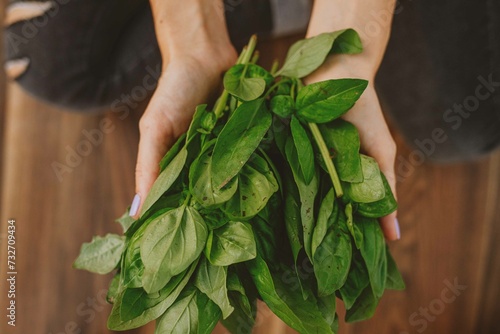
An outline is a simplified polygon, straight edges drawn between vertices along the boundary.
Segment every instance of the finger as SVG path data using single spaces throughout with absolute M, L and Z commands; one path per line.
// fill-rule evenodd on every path
M 164 113 L 155 112 L 150 109 L 146 111 L 139 124 L 140 132 L 140 137 L 137 162 L 135 171 L 136 189 L 136 194 L 132 203 L 129 214 L 137 219 L 141 211 L 142 204 L 144 201 L 159 173 L 159 162 L 172 144 L 173 138 L 173 132 L 171 126 L 171 122 L 166 118 Z
M 374 89 L 368 89 L 353 109 L 344 118 L 357 126 L 360 136 L 361 146 L 367 154 L 377 160 L 381 171 L 386 177 L 393 194 L 397 198 L 396 186 L 395 161 L 397 148 L 388 128 L 386 123 Z M 400 239 L 400 232 L 399 223 L 397 219 L 397 211 L 380 219 L 380 224 L 385 236 L 389 240 L 396 240 Z

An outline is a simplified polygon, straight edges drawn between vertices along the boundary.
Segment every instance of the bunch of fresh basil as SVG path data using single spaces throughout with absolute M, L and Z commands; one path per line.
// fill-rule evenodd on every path
M 108 300 L 114 305 L 107 325 L 114 330 L 128 330 L 157 319 L 156 333 L 210 333 L 219 320 L 233 333 L 250 333 L 255 322 L 257 298 L 263 300 L 276 315 L 300 333 L 333 333 L 337 331 L 336 298 L 341 299 L 347 310 L 346 321 L 358 321 L 371 317 L 385 289 L 403 289 L 404 283 L 387 247 L 377 219 L 394 211 L 397 205 L 390 188 L 374 159 L 359 153 L 360 143 L 358 132 L 353 125 L 339 118 L 353 106 L 367 85 L 367 81 L 359 79 L 330 80 L 304 86 L 300 80 L 320 66 L 331 53 L 361 53 L 360 38 L 354 30 L 348 29 L 299 41 L 292 46 L 281 69 L 276 66 L 269 72 L 256 64 L 255 37 L 244 50 L 236 64 L 224 76 L 224 91 L 211 111 L 204 105 L 198 106 L 189 129 L 170 150 L 161 162 L 161 172 L 144 203 L 137 221 L 125 215 L 118 220 L 124 228 L 124 236 L 108 234 L 84 245 L 74 267 L 102 274 L 118 269 L 109 289 Z

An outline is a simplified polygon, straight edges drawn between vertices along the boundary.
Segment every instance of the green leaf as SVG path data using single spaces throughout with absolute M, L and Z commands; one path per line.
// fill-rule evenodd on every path
M 180 174 L 184 166 L 187 156 L 187 150 L 183 147 L 176 156 L 160 174 L 154 183 L 144 202 L 142 206 L 140 215 L 142 216 L 172 185 L 176 180 Z
M 333 333 L 337 333 L 339 324 L 338 323 L 338 316 L 336 313 L 336 296 L 334 294 L 327 296 L 318 298 L 318 306 L 325 320 L 330 326 Z
M 259 213 L 265 206 L 273 194 L 279 189 L 277 181 L 266 161 L 260 158 L 256 158 L 244 166 L 238 176 L 238 189 L 234 195 L 225 205 L 222 209 L 231 220 L 246 220 L 250 219 Z M 257 164 L 256 161 L 264 163 Z
M 271 99 L 270 106 L 271 111 L 278 116 L 282 118 L 287 118 L 293 114 L 294 110 L 294 101 L 292 97 L 288 95 L 276 95 Z
M 122 303 L 120 309 L 120 318 L 122 322 L 130 321 L 139 317 L 147 310 L 154 307 L 165 300 L 181 283 L 185 277 L 186 271 L 172 278 L 158 293 L 148 294 L 143 288 L 126 288 L 121 297 Z
M 264 92 L 267 84 L 273 83 L 274 78 L 270 73 L 258 65 L 252 64 L 237 64 L 232 67 L 225 73 L 223 81 L 224 87 L 230 94 L 244 101 L 251 101 L 260 97 Z
M 311 73 L 323 64 L 329 53 L 333 51 L 336 52 L 343 50 L 342 46 L 348 44 L 351 45 L 346 51 L 355 51 L 354 43 L 355 39 L 352 28 L 318 35 L 314 37 L 298 41 L 289 50 L 285 62 L 282 68 L 278 71 L 276 75 L 298 78 L 304 77 Z M 343 36 L 344 34 L 348 35 L 340 40 L 343 44 L 337 47 L 334 43 L 338 38 Z M 347 53 L 355 53 L 353 52 L 344 52 Z
M 150 223 L 145 232 L 141 246 L 141 257 L 145 267 L 142 281 L 144 289 L 149 293 L 155 292 L 159 290 L 174 276 L 185 270 L 192 262 L 196 260 L 201 253 L 206 243 L 208 232 L 206 225 L 199 213 L 194 208 L 185 206 L 169 211 L 159 217 Z
M 333 225 L 328 231 L 323 240 L 316 250 L 314 257 L 314 271 L 318 285 L 318 296 L 327 296 L 332 294 L 343 286 L 346 281 L 351 263 L 352 253 L 351 241 L 347 227 L 345 216 L 341 211 L 336 222 L 329 223 Z
M 238 178 L 236 177 L 231 180 L 227 185 L 220 189 L 214 188 L 211 177 L 213 172 L 212 171 L 213 165 L 212 152 L 213 146 L 209 144 L 203 153 L 195 160 L 190 169 L 189 177 L 190 179 L 190 190 L 193 196 L 200 204 L 206 208 L 210 208 L 228 201 L 235 193 L 238 187 Z
M 156 325 L 155 334 L 165 334 L 176 333 L 180 334 L 193 333 L 198 333 L 199 315 L 197 303 L 197 289 L 187 289 L 172 306 L 168 308 L 164 314 L 159 318 Z
M 203 257 L 198 268 L 197 275 L 194 284 L 198 289 L 209 297 L 212 301 L 218 305 L 222 312 L 224 320 L 233 312 L 234 308 L 230 303 L 228 296 L 228 291 L 226 286 L 227 276 L 227 267 L 213 265 L 204 257 Z
M 108 291 L 106 297 L 106 301 L 110 304 L 114 304 L 120 292 L 120 275 L 116 274 L 110 283 Z
M 197 294 L 198 322 L 198 330 L 197 334 L 211 334 L 217 324 L 221 318 L 221 311 L 218 306 L 203 293 L 199 292 Z
M 107 234 L 105 237 L 95 236 L 90 243 L 84 243 L 81 248 L 80 254 L 73 264 L 73 268 L 86 270 L 98 274 L 107 274 L 117 267 L 124 249 L 125 243 L 125 238 L 114 234 Z
M 160 173 L 164 170 L 177 155 L 184 146 L 185 143 L 186 133 L 183 133 L 177 140 L 175 143 L 168 151 L 162 159 L 159 164 L 160 166 Z
M 229 270 L 228 274 L 227 287 L 229 291 L 229 297 L 231 304 L 235 309 L 228 318 L 221 320 L 223 325 L 232 333 L 245 334 L 251 334 L 255 321 L 256 311 L 257 313 L 256 305 L 256 301 L 250 302 L 244 287 L 237 274 Z
M 311 247 L 311 252 L 314 257 L 316 250 L 322 242 L 328 231 L 337 220 L 338 214 L 338 206 L 335 200 L 335 193 L 332 187 L 322 201 L 321 204 L 316 222 L 313 232 Z
M 117 222 L 122 226 L 124 234 L 128 229 L 136 220 L 129 215 L 129 209 L 127 209 L 123 215 L 120 218 L 116 219 L 116 223 Z
M 315 173 L 314 154 L 313 147 L 311 143 L 310 139 L 306 131 L 302 126 L 296 117 L 292 116 L 290 126 L 291 128 L 291 132 L 294 144 L 297 151 L 298 158 L 302 173 L 304 182 L 308 185 L 312 180 Z
M 356 31 L 352 29 L 346 29 L 342 34 L 338 36 L 332 48 L 332 53 L 343 54 L 355 54 L 362 53 L 363 49 L 360 37 Z
M 223 226 L 210 232 L 209 238 L 206 249 L 206 256 L 213 265 L 220 266 L 227 266 L 236 263 L 247 261 L 256 257 L 256 245 L 253 232 L 250 224 L 241 222 L 230 222 Z
M 212 168 L 212 180 L 214 189 L 219 189 L 226 185 L 232 178 L 236 176 L 257 148 L 270 126 L 272 121 L 271 115 L 267 110 L 263 99 L 259 99 L 241 104 L 234 112 L 222 130 L 217 140 L 213 153 L 212 164 L 218 168 Z
M 343 183 L 343 187 L 348 198 L 353 201 L 359 203 L 370 203 L 382 200 L 385 196 L 385 189 L 379 166 L 375 159 L 361 154 L 361 162 L 364 178 L 363 182 L 357 183 Z
M 367 86 L 368 81 L 360 79 L 336 79 L 319 82 L 305 86 L 299 90 L 296 101 L 297 115 L 305 121 L 315 123 L 327 123 L 341 116 L 354 106 L 355 103 L 359 98 Z
M 316 303 L 310 300 L 304 300 L 298 284 L 297 279 L 287 278 L 286 283 L 283 278 L 283 274 L 272 274 L 266 262 L 261 258 L 258 255 L 255 260 L 248 262 L 247 266 L 252 277 L 254 283 L 261 297 L 271 310 L 287 324 L 294 329 L 302 333 L 306 334 L 310 333 L 333 334 L 329 324 L 324 319 Z
M 371 286 L 374 296 L 380 298 L 384 292 L 387 276 L 387 264 L 385 240 L 383 233 L 377 220 L 373 219 L 356 216 L 354 223 L 361 229 L 363 236 L 363 243 L 360 250 L 367 267 Z
M 356 182 L 358 183 L 363 181 L 363 174 L 361 162 L 361 158 L 359 153 L 360 149 L 360 140 L 358 132 L 354 125 L 341 119 L 334 120 L 336 121 L 318 125 L 330 153 L 335 166 L 341 180 L 348 182 Z
M 381 175 L 385 191 L 385 195 L 384 198 L 374 202 L 368 203 L 359 203 L 357 206 L 356 213 L 365 217 L 372 218 L 379 218 L 388 215 L 397 210 L 398 205 L 396 200 L 388 183 L 386 178 L 382 172 Z
M 352 308 L 355 302 L 369 284 L 370 283 L 368 273 L 364 261 L 360 252 L 354 249 L 351 263 L 351 267 L 345 284 L 341 287 L 339 291 L 343 301 L 346 309 L 348 310 Z
M 206 108 L 207 108 L 207 104 L 203 104 L 197 106 L 194 113 L 193 118 L 191 122 L 188 130 L 186 134 L 186 142 L 187 142 L 191 141 L 193 137 L 197 134 L 198 134 L 198 130 L 202 128 L 202 122 L 208 112 Z
M 301 217 L 301 211 L 300 196 L 296 185 L 290 173 L 287 173 L 284 178 L 285 191 L 284 192 L 285 196 L 284 213 L 285 224 L 288 237 L 292 251 L 295 264 L 296 263 L 301 249 L 303 248 L 303 237 Z
M 352 204 L 348 203 L 345 207 L 345 212 L 347 219 L 347 225 L 350 232 L 354 240 L 356 248 L 359 249 L 362 247 L 364 238 L 361 230 L 359 226 L 360 225 L 355 224 L 354 225 Z
M 387 266 L 387 270 L 386 289 L 395 290 L 405 290 L 405 284 L 403 279 L 391 254 L 388 246 L 386 245 Z
M 310 183 L 306 184 L 303 178 L 299 162 L 298 161 L 298 155 L 293 143 L 293 139 L 289 137 L 286 144 L 285 150 L 286 154 L 286 158 L 290 167 L 300 195 L 300 218 L 302 223 L 304 248 L 306 253 L 311 261 L 313 262 L 312 252 L 311 248 L 312 236 L 315 222 L 314 217 L 314 203 L 319 187 L 319 183 L 316 174 Z
M 146 298 L 147 299 L 140 304 L 145 306 L 145 307 L 140 315 L 130 320 L 125 321 L 121 320 L 121 309 L 124 305 L 122 300 L 124 292 L 117 297 L 110 315 L 108 319 L 108 328 L 112 330 L 127 330 L 140 327 L 161 316 L 176 300 L 179 295 L 187 284 L 193 273 L 198 263 L 193 263 L 193 265 L 186 271 L 170 280 L 166 286 L 157 293 L 150 296 L 146 294 L 142 299 Z M 143 289 L 131 289 L 139 291 Z
M 346 312 L 345 321 L 348 322 L 356 322 L 366 320 L 372 317 L 374 314 L 379 302 L 379 299 L 375 297 L 369 285 L 363 291 L 352 307 Z

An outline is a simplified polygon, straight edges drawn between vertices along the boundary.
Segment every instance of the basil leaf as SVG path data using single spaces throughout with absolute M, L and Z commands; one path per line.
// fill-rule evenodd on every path
M 244 101 L 251 101 L 257 99 L 264 93 L 266 86 L 274 81 L 274 77 L 268 72 L 260 66 L 253 64 L 237 64 L 229 69 L 225 74 L 223 80 L 224 88 L 232 95 Z
M 387 266 L 387 270 L 386 289 L 395 290 L 405 290 L 405 284 L 403 279 L 391 254 L 388 246 L 386 245 Z
M 338 323 L 338 316 L 336 313 L 336 296 L 334 294 L 327 296 L 318 298 L 317 304 L 325 320 L 330 326 L 333 333 L 337 333 L 339 324 Z
M 353 201 L 359 203 L 369 203 L 376 202 L 383 199 L 385 196 L 385 189 L 379 166 L 375 159 L 361 154 L 361 162 L 364 179 L 362 183 L 343 183 L 343 187 L 348 198 Z
M 213 265 L 205 258 L 202 259 L 198 268 L 197 275 L 194 284 L 198 289 L 209 297 L 214 303 L 218 305 L 222 312 L 224 320 L 234 311 L 234 307 L 230 303 L 228 296 L 228 291 L 226 286 L 227 276 L 227 267 Z
M 140 317 L 145 311 L 154 307 L 163 301 L 175 290 L 185 277 L 185 271 L 169 281 L 167 285 L 158 292 L 149 295 L 143 288 L 126 288 L 121 297 L 122 303 L 120 309 L 120 318 L 123 323 Z
M 128 229 L 136 220 L 129 215 L 129 209 L 127 209 L 123 215 L 115 221 L 119 223 L 122 227 L 123 229 L 124 234 Z
M 367 267 L 370 280 L 371 288 L 375 297 L 381 297 L 385 288 L 387 273 L 387 263 L 385 241 L 383 233 L 377 220 L 368 218 L 359 217 L 357 216 L 354 223 L 360 227 L 363 235 L 363 243 L 360 250 Z
M 169 189 L 172 185 L 177 179 L 181 172 L 184 166 L 187 156 L 187 150 L 183 147 L 176 156 L 160 174 L 154 183 L 143 204 L 141 210 L 140 214 L 141 216 Z
M 351 267 L 345 284 L 341 287 L 339 291 L 343 301 L 346 309 L 348 310 L 352 308 L 355 302 L 364 290 L 370 283 L 368 273 L 364 261 L 360 252 L 354 249 L 351 263 Z
M 114 304 L 120 292 L 120 275 L 116 274 L 110 283 L 108 291 L 106 297 L 106 301 L 110 304 Z
M 212 163 L 215 166 L 225 166 L 222 168 L 216 168 L 212 169 L 212 180 L 214 189 L 219 189 L 226 185 L 234 176 L 236 176 L 257 148 L 270 126 L 273 119 L 267 110 L 263 99 L 259 99 L 241 104 L 234 112 L 222 130 L 218 138 L 213 152 Z
M 206 255 L 209 260 L 213 265 L 220 266 L 227 266 L 232 264 L 247 261 L 256 257 L 256 245 L 253 232 L 250 224 L 241 222 L 230 222 L 220 228 L 211 231 L 209 237 L 209 242 L 207 242 Z
M 301 211 L 300 196 L 296 185 L 290 173 L 286 174 L 284 179 L 285 183 L 285 192 L 284 217 L 286 230 L 292 251 L 294 260 L 294 263 L 297 263 L 298 256 L 303 246 L 303 235 L 301 217 Z
M 286 283 L 283 279 L 283 275 L 275 274 L 273 275 L 265 261 L 258 256 L 253 260 L 248 262 L 247 266 L 256 287 L 263 300 L 276 315 L 292 328 L 304 334 L 311 333 L 333 334 L 329 324 L 324 319 L 316 303 L 310 300 L 304 300 L 296 281 L 288 277 Z M 292 283 L 296 288 L 291 288 Z
M 198 292 L 197 296 L 198 320 L 198 330 L 197 334 L 211 334 L 217 324 L 221 318 L 221 311 L 218 306 L 203 293 Z
M 318 192 L 319 186 L 317 177 L 315 175 L 310 183 L 306 184 L 303 178 L 300 166 L 298 162 L 298 155 L 293 143 L 293 139 L 289 137 L 286 144 L 285 151 L 287 160 L 290 167 L 296 184 L 299 191 L 301 204 L 300 208 L 301 214 L 301 220 L 303 232 L 304 246 L 305 251 L 312 263 L 313 261 L 311 246 L 313 230 L 315 221 L 314 220 L 314 204 L 316 196 Z
M 131 320 L 123 321 L 121 319 L 121 309 L 123 306 L 123 293 L 117 297 L 110 315 L 108 319 L 108 328 L 112 330 L 127 330 L 140 327 L 161 316 L 176 300 L 179 295 L 187 284 L 193 273 L 197 265 L 197 261 L 187 270 L 170 280 L 169 283 L 156 294 L 150 296 L 146 294 L 145 297 L 147 301 L 140 303 L 145 306 L 145 307 L 140 315 Z M 135 290 L 143 290 L 141 289 L 132 289 Z
M 224 206 L 223 210 L 230 219 L 235 220 L 247 220 L 258 214 L 265 206 L 271 197 L 278 189 L 278 184 L 265 160 L 264 162 L 265 166 L 257 166 L 251 163 L 244 166 L 238 176 L 238 188 L 235 194 Z
M 379 302 L 379 298 L 376 298 L 373 293 L 370 286 L 367 286 L 363 291 L 352 307 L 346 311 L 345 322 L 353 322 L 362 321 L 371 318 L 374 314 Z
M 271 111 L 278 116 L 282 118 L 286 118 L 291 116 L 294 111 L 294 101 L 292 97 L 288 95 L 276 95 L 271 99 L 270 106 Z
M 341 211 L 337 220 L 333 225 L 328 231 L 323 240 L 316 250 L 314 257 L 314 272 L 317 280 L 319 296 L 327 296 L 332 294 L 343 286 L 348 276 L 352 255 L 351 241 L 347 227 L 345 215 Z
M 208 112 L 206 108 L 207 108 L 207 104 L 201 104 L 203 105 L 198 105 L 195 110 L 193 117 L 188 130 L 186 134 L 186 142 L 190 142 L 194 136 L 198 133 L 198 130 L 202 128 L 202 122 Z
M 235 193 L 238 187 L 238 178 L 233 178 L 227 185 L 220 189 L 214 189 L 212 182 L 212 170 L 213 166 L 212 159 L 212 146 L 209 145 L 205 150 L 193 163 L 190 169 L 189 177 L 190 181 L 190 191 L 194 198 L 202 205 L 206 208 L 213 207 L 228 201 Z
M 159 164 L 160 166 L 160 174 L 165 169 L 178 154 L 182 148 L 183 148 L 185 143 L 186 133 L 183 133 L 177 140 L 174 144 L 168 151 L 162 159 Z
M 397 210 L 398 205 L 386 178 L 382 172 L 381 176 L 385 191 L 385 195 L 384 198 L 374 202 L 368 203 L 359 203 L 357 206 L 356 213 L 363 216 L 371 218 L 379 218 L 388 215 Z
M 208 233 L 206 225 L 199 213 L 193 208 L 184 206 L 167 212 L 151 222 L 144 233 L 143 240 L 141 247 L 141 257 L 145 267 L 142 280 L 144 289 L 149 293 L 155 292 L 161 289 L 173 276 L 178 274 L 185 270 L 190 264 L 198 258 L 204 248 Z M 179 249 L 183 250 L 181 253 Z
M 347 225 L 350 232 L 354 240 L 356 248 L 359 249 L 362 247 L 364 238 L 363 234 L 359 226 L 360 225 L 354 224 L 353 215 L 353 211 L 351 203 L 348 203 L 345 208 L 345 212 L 347 219 Z
M 363 49 L 359 34 L 355 30 L 351 29 L 346 29 L 343 33 L 338 36 L 332 48 L 332 53 L 343 54 L 355 54 L 362 53 Z
M 363 174 L 361 162 L 361 158 L 359 153 L 360 149 L 360 140 L 358 132 L 354 125 L 341 119 L 338 119 L 332 122 L 323 124 L 318 126 L 333 159 L 337 171 L 341 180 L 348 182 L 354 182 L 358 183 L 363 181 Z
M 355 37 L 353 33 L 357 35 L 352 29 L 347 29 L 328 33 L 324 33 L 308 39 L 301 40 L 292 45 L 289 50 L 283 67 L 278 71 L 276 75 L 289 76 L 287 77 L 301 78 L 306 76 L 311 73 L 323 64 L 329 53 L 333 51 L 337 53 L 345 49 L 350 53 L 354 53 Z M 341 40 L 342 46 L 335 47 L 336 39 L 347 33 L 348 35 Z M 347 44 L 353 46 L 346 47 Z
M 197 302 L 197 289 L 191 288 L 184 292 L 174 304 L 166 310 L 166 311 L 158 320 L 156 325 L 155 334 L 184 333 L 197 333 L 199 322 L 198 323 L 199 316 Z
M 297 151 L 298 158 L 302 173 L 304 182 L 308 185 L 312 180 L 315 174 L 314 155 L 313 147 L 309 137 L 306 131 L 302 126 L 296 117 L 292 116 L 291 123 L 290 122 L 291 132 L 292 136 L 295 147 Z
M 105 274 L 109 273 L 116 268 L 119 263 L 125 244 L 125 238 L 114 234 L 107 234 L 105 237 L 95 236 L 90 243 L 84 243 L 81 248 L 80 254 L 73 264 L 73 268 L 86 270 L 98 274 Z
M 297 115 L 305 121 L 316 123 L 327 123 L 341 116 L 354 106 L 355 103 L 359 98 L 367 86 L 368 81 L 359 79 L 337 79 L 318 82 L 310 85 L 305 86 L 299 90 L 296 101 Z
M 257 313 L 256 304 L 256 300 L 250 301 L 247 295 L 244 287 L 237 274 L 232 271 L 228 272 L 227 286 L 229 293 L 229 299 L 234 308 L 234 310 L 228 318 L 221 320 L 222 324 L 232 333 L 247 334 L 251 334 L 255 321 L 256 311 Z
M 338 216 L 338 206 L 335 200 L 335 193 L 332 187 L 322 201 L 321 204 L 316 222 L 313 232 L 311 247 L 311 252 L 314 257 L 316 250 L 322 242 L 328 231 L 337 220 Z

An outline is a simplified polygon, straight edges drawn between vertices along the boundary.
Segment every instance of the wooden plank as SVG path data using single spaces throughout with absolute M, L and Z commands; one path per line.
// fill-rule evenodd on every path
M 2 245 L 4 245 L 7 218 L 15 218 L 17 226 L 17 293 L 16 297 L 18 320 L 15 333 L 31 333 L 35 327 L 38 333 L 62 333 L 73 327 L 81 329 L 82 333 L 109 333 L 105 329 L 110 307 L 102 301 L 110 279 L 109 275 L 104 277 L 72 269 L 72 263 L 78 254 L 81 244 L 90 240 L 94 234 L 104 234 L 110 232 L 120 232 L 120 226 L 112 221 L 122 214 L 133 196 L 136 147 L 138 138 L 137 118 L 133 113 L 123 121 L 112 114 L 100 115 L 88 115 L 62 112 L 31 99 L 16 86 L 10 86 L 9 102 L 7 108 L 5 166 L 2 187 L 3 198 L 1 216 Z M 69 165 L 71 170 L 58 178 L 52 167 L 53 162 Z M 5 310 L 6 295 L 5 284 L 1 284 L 2 309 Z M 96 134 L 94 144 L 90 143 L 83 131 Z M 3 320 L 0 325 L 0 332 L 8 334 L 10 329 Z M 1 277 L 5 277 L 5 253 L 2 252 Z M 108 121 L 107 132 L 101 127 L 102 140 L 98 139 L 99 126 Z M 69 154 L 73 150 L 84 153 L 78 158 Z
M 500 278 L 500 249 L 499 245 L 500 235 L 500 153 L 497 153 L 491 160 L 489 175 L 490 182 L 487 190 L 488 198 L 486 214 L 488 219 L 483 223 L 489 224 L 485 234 L 484 243 L 485 247 L 481 255 L 484 260 L 482 268 L 478 272 L 482 278 L 480 282 L 482 291 L 477 297 L 479 298 L 479 306 L 476 313 L 476 324 L 474 333 L 500 333 L 500 324 L 498 317 L 498 312 L 500 309 L 500 286 L 498 282 Z

